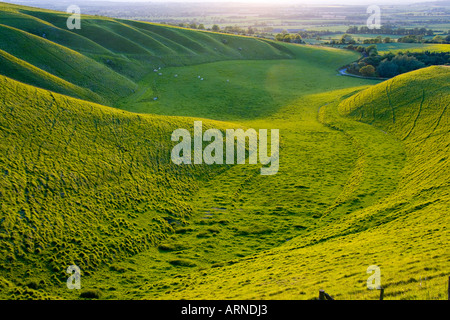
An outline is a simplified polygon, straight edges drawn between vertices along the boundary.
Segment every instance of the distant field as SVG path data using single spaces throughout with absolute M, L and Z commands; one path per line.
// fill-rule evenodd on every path
M 450 51 L 450 44 L 417 44 L 411 43 L 413 44 L 403 43 L 393 43 L 389 44 L 377 44 L 377 47 L 380 53 L 390 52 L 388 51 L 395 53 L 400 51 L 421 52 L 425 51 L 448 52 Z
M 450 52 L 450 44 L 433 44 L 411 43 L 381 43 L 376 45 L 379 53 L 383 54 L 384 53 L 392 52 L 394 53 L 402 51 L 404 52 L 408 51 L 413 52 L 433 51 L 438 52 Z M 335 47 L 343 48 L 348 45 L 335 45 Z M 365 47 L 370 46 L 370 44 L 357 44 Z

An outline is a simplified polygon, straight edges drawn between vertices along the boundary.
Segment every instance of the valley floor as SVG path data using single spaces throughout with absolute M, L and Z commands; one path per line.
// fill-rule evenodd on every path
M 373 216 L 372 208 L 382 205 L 396 191 L 406 159 L 404 145 L 393 136 L 373 126 L 347 119 L 339 115 L 336 107 L 341 100 L 366 87 L 352 87 L 323 93 L 304 95 L 265 119 L 240 121 L 240 125 L 249 128 L 279 128 L 281 137 L 280 170 L 277 175 L 266 177 L 259 175 L 259 167 L 255 165 L 235 166 L 208 182 L 200 189 L 192 203 L 195 210 L 190 224 L 178 228 L 176 233 L 157 248 L 142 253 L 120 263 L 115 267 L 119 272 L 106 268 L 85 280 L 85 285 L 101 289 L 106 294 L 105 298 L 174 299 L 312 299 L 322 287 L 339 299 L 377 299 L 378 293 L 366 289 L 367 269 L 368 265 L 380 265 L 386 298 L 403 299 L 428 299 L 443 298 L 443 292 L 438 285 L 446 278 L 441 270 L 447 263 L 445 248 L 434 250 L 436 263 L 432 269 L 427 269 L 428 248 L 434 246 L 435 241 L 445 241 L 446 233 L 441 233 L 442 238 L 422 242 L 423 249 L 414 250 L 409 246 L 415 236 L 411 229 L 402 229 L 383 215 Z M 430 216 L 426 225 L 440 225 L 446 217 Z M 410 277 L 412 269 L 418 278 Z M 415 220 L 405 220 L 408 226 Z M 422 222 L 415 227 L 425 228 Z

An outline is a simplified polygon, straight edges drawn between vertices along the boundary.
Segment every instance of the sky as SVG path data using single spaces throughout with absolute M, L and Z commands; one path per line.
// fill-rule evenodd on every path
M 374 5 L 391 4 L 406 4 L 420 2 L 426 2 L 437 1 L 435 0 L 394 0 L 396 1 L 388 0 L 274 0 L 208 0 L 107 0 L 105 1 L 122 2 L 165 2 L 217 2 L 215 3 L 224 2 L 229 2 L 254 3 L 271 3 L 275 4 L 279 3 L 300 4 L 339 4 L 343 5 L 348 4 Z M 48 3 L 53 1 L 51 0 L 42 0 L 43 3 L 47 2 Z M 12 2 L 27 2 L 26 0 L 18 1 L 9 1 Z M 103 1 L 101 0 L 82 0 L 85 1 Z M 35 0 L 32 2 L 39 2 L 39 0 Z
M 425 2 L 437 1 L 435 0 L 394 0 L 396 1 L 388 0 L 275 0 L 277 1 L 271 0 L 110 0 L 108 1 L 123 2 L 230 2 L 253 3 L 274 3 L 274 4 L 282 2 L 296 4 L 307 3 L 311 4 L 318 3 L 349 4 L 392 4 Z M 99 1 L 97 0 L 87 0 L 90 1 Z

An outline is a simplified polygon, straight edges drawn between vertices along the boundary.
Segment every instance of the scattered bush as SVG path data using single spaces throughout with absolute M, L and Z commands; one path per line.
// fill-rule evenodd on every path
M 364 76 L 369 77 L 374 77 L 375 75 L 376 70 L 375 70 L 374 66 L 370 65 L 366 65 L 368 66 L 365 66 L 360 69 L 360 73 Z

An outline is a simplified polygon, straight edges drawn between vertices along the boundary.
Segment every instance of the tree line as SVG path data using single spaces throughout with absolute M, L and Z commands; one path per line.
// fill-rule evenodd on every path
M 369 77 L 391 78 L 400 74 L 408 72 L 433 65 L 450 65 L 450 52 L 432 52 L 428 51 L 420 52 L 399 52 L 395 54 L 391 52 L 380 55 L 377 50 L 376 45 L 372 45 L 365 48 L 360 46 L 356 47 L 350 45 L 346 49 L 354 50 L 362 53 L 362 57 L 358 61 L 354 62 L 347 67 L 347 73 Z
M 396 42 L 403 43 L 431 43 L 446 44 L 450 44 L 450 35 L 445 36 L 439 35 L 434 36 L 432 39 L 424 39 L 423 36 L 410 35 L 398 38 Z M 369 39 L 365 39 L 361 42 L 364 44 L 370 44 L 389 43 L 396 41 L 390 37 L 383 37 L 379 34 L 377 37 Z M 349 44 L 353 45 L 357 43 L 353 36 L 349 34 L 345 34 L 338 40 L 331 40 L 329 44 L 335 45 L 338 44 Z
M 388 25 L 383 25 L 378 29 L 369 29 L 366 25 L 359 28 L 357 26 L 353 26 L 349 27 L 346 33 L 351 34 L 372 34 L 393 35 L 416 35 L 429 36 L 434 35 L 433 29 L 419 28 L 417 27 L 412 29 L 400 28 L 396 28 L 392 26 Z

